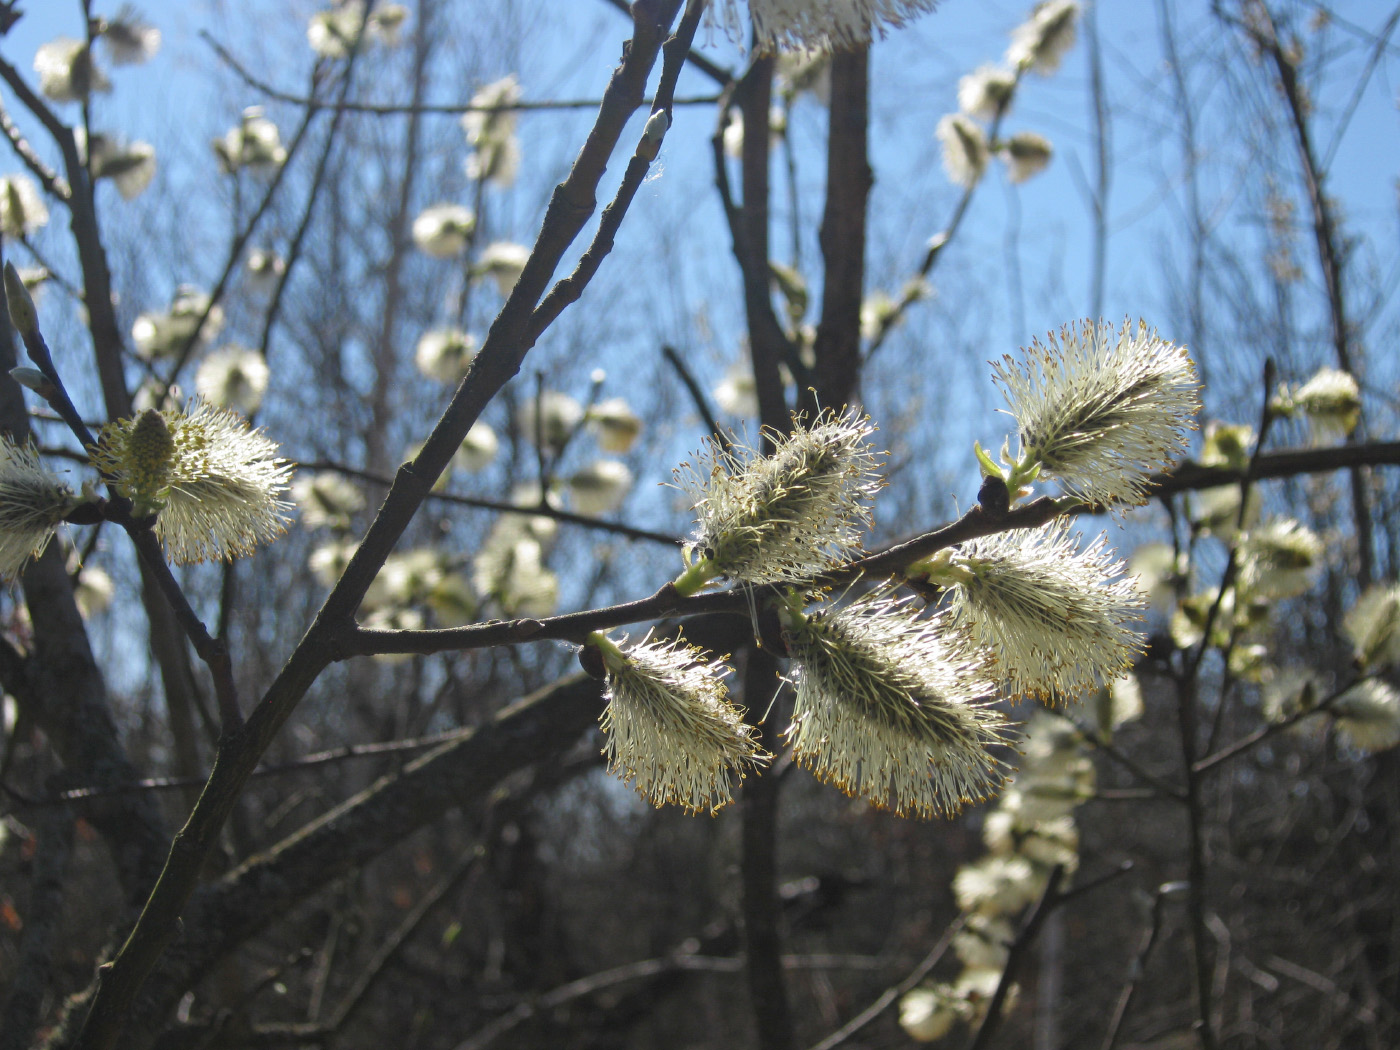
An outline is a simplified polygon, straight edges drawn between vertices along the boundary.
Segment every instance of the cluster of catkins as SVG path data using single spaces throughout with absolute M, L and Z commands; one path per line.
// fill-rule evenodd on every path
M 830 601 L 813 578 L 856 559 L 880 481 L 871 421 L 848 409 L 795 425 L 766 456 L 716 445 L 676 472 L 699 521 L 675 589 L 686 596 L 722 578 L 754 589 L 755 597 L 772 596 L 783 632 L 796 699 L 786 735 L 798 762 L 841 790 L 902 814 L 945 815 L 997 791 L 1006 773 L 997 751 L 1011 740 L 1000 697 L 1066 703 L 1128 669 L 1140 644 L 1132 625 L 1145 602 L 1101 538 L 1082 546 L 1066 518 L 969 540 L 907 564 L 899 578 Z M 1082 323 L 993 366 L 1020 433 L 1016 457 L 1004 446 L 1000 463 L 978 448 L 982 472 L 999 478 L 1014 502 L 1042 477 L 1061 483 L 1066 511 L 1082 503 L 1108 506 L 1144 503 L 1149 475 L 1182 455 L 1199 403 L 1196 373 L 1186 351 L 1141 326 Z M 764 759 L 755 730 L 726 696 L 724 662 L 678 639 L 621 645 L 596 632 L 588 641 L 606 679 L 608 764 L 656 804 L 676 803 L 691 811 L 714 811 L 731 800 L 735 780 Z M 934 608 L 897 591 L 909 582 L 942 590 Z

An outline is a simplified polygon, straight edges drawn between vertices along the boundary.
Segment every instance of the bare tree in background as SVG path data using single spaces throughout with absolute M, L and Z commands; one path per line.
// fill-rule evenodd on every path
M 943 98 L 887 116 L 885 50 L 939 25 L 928 3 L 637 0 L 578 5 L 347 2 L 249 34 L 204 38 L 230 105 L 213 151 L 155 177 L 153 148 L 104 127 L 103 91 L 161 42 L 140 14 L 81 3 L 85 38 L 49 42 L 34 61 L 0 50 L 11 173 L 0 180 L 7 300 L 0 456 L 0 670 L 6 729 L 0 763 L 0 1047 L 420 1046 L 846 1046 L 1391 1047 L 1400 1031 L 1394 900 L 1399 631 L 1394 254 L 1349 216 L 1337 168 L 1356 111 L 1392 64 L 1400 8 L 1365 25 L 1314 4 L 1155 5 L 1163 67 L 1131 101 L 1116 97 L 1108 11 L 1087 13 L 1087 149 L 1043 137 L 1085 14 L 1070 0 L 1038 4 L 995 62 L 957 54 Z M 1095 319 L 1116 294 L 1123 164 L 1140 134 L 1166 153 L 1168 304 L 1155 332 Z M 1080 173 L 1089 274 L 1066 276 L 1020 201 L 1053 158 Z M 972 306 L 1004 292 L 1013 318 L 1082 284 L 1086 301 L 1020 356 L 987 341 Z M 916 119 L 930 169 L 885 183 L 876 160 Z M 1015 423 L 992 445 L 976 384 L 988 356 Z M 982 282 L 991 196 L 1008 206 L 996 281 Z M 192 171 L 199 202 L 156 199 Z M 535 93 L 561 83 L 599 85 L 569 98 Z M 277 63 L 286 31 L 305 58 Z

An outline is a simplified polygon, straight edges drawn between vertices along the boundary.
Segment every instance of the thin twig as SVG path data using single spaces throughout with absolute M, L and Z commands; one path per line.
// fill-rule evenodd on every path
M 165 378 L 155 403 L 162 404 L 184 368 L 206 334 L 205 326 L 220 302 L 236 268 L 242 263 L 244 251 L 263 217 L 269 210 L 291 164 L 308 138 L 311 127 L 318 113 L 319 104 L 313 96 L 286 148 L 285 157 L 266 186 L 256 207 L 230 245 L 223 268 L 209 292 L 203 309 L 190 334 L 172 356 L 174 362 Z M 240 177 L 236 169 L 230 176 L 236 180 Z M 348 84 L 351 66 L 347 66 L 346 79 Z M 355 59 L 352 50 L 351 63 Z
M 923 298 L 920 284 L 927 279 L 960 227 L 984 174 L 964 190 L 951 216 L 942 231 L 931 237 L 927 245 L 923 259 L 913 278 L 906 285 L 905 292 L 888 314 L 882 317 L 879 327 L 869 341 L 862 361 L 867 364 L 884 343 L 892 330 L 901 322 L 909 307 Z M 1018 66 L 1013 85 L 1006 102 L 993 118 L 987 137 L 988 143 L 997 143 L 1004 116 L 1009 109 L 1022 80 L 1023 72 Z
M 1268 723 L 1243 737 L 1198 760 L 1193 767 L 1197 774 L 1203 773 L 1256 747 L 1270 738 L 1315 715 L 1326 713 L 1340 697 L 1372 676 L 1366 676 L 1350 682 L 1307 709 L 1298 711 L 1277 722 Z
M 675 371 L 688 392 L 710 435 L 718 444 L 721 449 L 728 449 L 731 443 L 729 436 L 719 425 L 705 393 L 676 349 L 669 345 L 662 347 L 663 355 Z
M 379 947 L 340 1003 L 326 1026 L 330 1032 L 340 1031 L 363 1004 L 367 995 L 384 972 L 388 964 L 402 949 L 438 905 L 469 876 L 479 869 L 485 855 L 484 849 L 479 846 L 464 853 L 452 869 L 414 906 L 395 930 Z
M 1150 923 L 1142 938 L 1137 952 L 1129 969 L 1129 977 L 1121 992 L 1102 1045 L 1102 1050 L 1114 1050 L 1133 999 L 1145 976 L 1147 963 L 1159 937 L 1166 898 L 1181 889 L 1180 883 L 1164 883 L 1158 887 L 1153 899 L 1151 910 Z
M 955 937 L 962 929 L 966 920 L 966 915 L 959 915 L 947 928 L 924 959 L 898 983 L 886 989 L 868 1006 L 840 1028 L 809 1049 L 812 1050 L 833 1050 L 874 1020 L 902 996 L 917 986 L 943 958 Z
M 1000 1022 L 1003 1008 L 1020 965 L 1041 927 L 1058 904 L 1057 895 L 1065 873 L 1064 865 L 1056 865 L 1050 873 L 1044 890 L 1035 906 L 1023 921 L 1012 943 L 1008 948 L 1007 962 L 983 1019 L 969 1045 L 969 1050 L 984 1050 Z
M 1318 162 L 1312 142 L 1309 118 L 1312 106 L 1305 86 L 1299 83 L 1296 59 L 1283 48 L 1267 0 L 1259 0 L 1250 6 L 1253 16 L 1243 28 L 1255 43 L 1273 61 L 1278 83 L 1287 104 L 1313 219 L 1314 240 L 1328 305 L 1332 344 L 1338 368 L 1354 375 L 1360 362 L 1353 360 L 1352 336 L 1345 293 L 1344 272 L 1345 259 L 1333 206 L 1326 192 L 1326 171 Z M 1373 525 L 1365 470 L 1356 467 L 1350 474 L 1352 506 L 1358 553 L 1357 584 L 1364 590 L 1374 579 Z M 1364 415 L 1348 440 L 1358 440 L 1364 436 Z
M 690 972 L 735 973 L 742 971 L 745 961 L 738 957 L 717 957 L 678 953 L 673 955 L 626 964 L 572 981 L 530 1000 L 523 1001 L 457 1045 L 455 1050 L 483 1050 L 509 1031 L 542 1012 L 558 1008 L 574 1000 L 596 994 L 618 984 L 678 971 Z M 863 956 L 813 955 L 788 955 L 781 958 L 784 970 L 871 969 L 879 962 Z
M 17 126 L 5 108 L 0 105 L 0 129 L 16 154 L 49 194 L 66 203 L 71 191 L 65 179 L 52 170 L 34 150 Z
M 401 469 L 375 520 L 316 619 L 256 707 L 241 732 L 222 740 L 209 781 L 179 836 L 137 922 L 115 959 L 101 970 L 79 1038 L 90 1050 L 112 1050 L 125 1026 L 138 993 L 171 939 L 205 862 L 258 759 L 331 660 L 341 637 L 353 630 L 353 614 L 387 556 L 419 510 L 433 484 L 484 407 L 518 369 L 531 344 L 524 337 L 534 305 L 556 266 L 591 214 L 597 186 L 660 51 L 663 39 L 678 10 L 680 0 L 660 0 L 634 19 L 634 35 L 610 81 L 597 120 L 571 170 L 550 201 L 534 251 L 463 382 L 415 462 Z
M 684 540 L 674 535 L 580 514 L 550 505 L 526 507 L 520 504 L 444 492 L 430 492 L 427 498 L 442 503 L 505 513 L 528 514 L 532 516 L 546 516 L 559 522 L 616 534 L 629 539 L 651 542 L 678 547 Z M 299 469 L 334 472 L 377 485 L 390 486 L 393 479 L 384 475 L 328 460 L 316 460 L 297 464 Z
M 301 107 L 321 107 L 332 111 L 380 116 L 405 115 L 434 115 L 459 116 L 469 113 L 539 112 L 569 110 L 597 110 L 601 99 L 520 100 L 482 104 L 470 102 L 432 103 L 372 103 L 341 100 L 329 105 L 318 102 L 314 96 L 299 95 L 276 87 L 252 73 L 206 30 L 200 30 L 199 37 L 235 75 L 247 85 L 271 100 Z M 711 105 L 718 101 L 719 95 L 677 97 L 672 104 L 680 106 Z
M 1184 791 L 1148 771 L 1135 760 L 1102 736 L 1088 727 L 1062 714 L 1066 719 L 1072 723 L 1083 737 L 1098 750 L 1130 772 L 1133 776 L 1152 787 L 1156 794 L 1178 802 L 1185 802 L 1186 798 Z
M 315 165 L 302 214 L 289 244 L 284 266 L 273 291 L 264 315 L 258 349 L 264 361 L 268 360 L 272 332 L 279 314 L 282 301 L 298 263 L 326 177 L 345 113 L 341 110 L 336 110 L 326 134 L 324 145 Z M 337 105 L 345 101 L 351 88 L 354 60 L 359 50 L 352 50 L 343 75 Z M 353 41 L 357 49 L 363 33 Z
M 349 745 L 307 755 L 299 759 L 259 767 L 249 775 L 249 780 L 295 774 L 326 765 L 355 759 L 378 757 L 427 749 L 467 737 L 475 732 L 474 726 L 422 737 L 375 743 Z M 51 797 L 41 798 L 24 798 L 24 803 L 31 807 L 44 807 L 137 792 L 173 790 L 200 786 L 206 778 L 168 777 L 146 779 L 130 783 L 104 787 L 79 787 L 66 789 Z

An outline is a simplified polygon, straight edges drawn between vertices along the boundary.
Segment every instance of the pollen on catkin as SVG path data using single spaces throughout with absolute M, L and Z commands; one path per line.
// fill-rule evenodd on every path
M 278 445 L 237 415 L 195 398 L 184 411 L 145 411 L 132 419 L 118 420 L 104 427 L 90 453 L 93 462 L 120 493 L 133 500 L 133 514 L 141 518 L 156 514 L 155 532 L 172 561 L 183 563 L 225 559 L 245 555 L 283 533 L 289 504 L 279 498 L 287 489 L 292 467 L 278 456 Z
M 686 546 L 687 562 L 698 555 L 705 565 L 705 579 L 722 576 L 752 584 L 803 580 L 843 562 L 861 550 L 861 536 L 870 525 L 869 501 L 882 483 L 876 472 L 879 462 L 869 440 L 875 426 L 849 409 L 838 415 L 827 409 L 809 426 L 799 425 L 790 436 L 774 436 L 775 450 L 765 457 L 749 449 L 724 450 L 714 443 L 693 464 L 682 464 L 676 473 L 678 486 L 689 495 L 699 521 L 693 538 Z
M 43 466 L 36 449 L 30 445 L 17 445 L 0 435 L 0 579 L 16 578 L 28 560 L 42 553 L 59 523 L 77 503 L 71 488 Z
M 1123 578 L 1124 567 L 1101 535 L 1084 549 L 1062 519 L 1036 529 L 1013 530 L 968 541 L 911 568 L 910 573 L 948 587 L 949 625 L 967 645 L 990 655 L 994 675 L 1012 695 L 1052 702 L 1074 700 L 1101 682 L 1110 681 L 1126 672 L 1143 642 L 1131 624 L 1141 620 L 1146 601 L 1132 579 Z
M 653 641 L 650 636 L 625 649 L 600 634 L 588 641 L 601 652 L 605 671 L 607 707 L 600 722 L 608 740 L 604 751 L 609 770 L 629 781 L 654 805 L 678 804 L 691 813 L 713 813 L 732 800 L 736 778 L 742 778 L 745 769 L 766 758 L 757 741 L 755 729 L 744 722 L 741 710 L 729 701 L 723 678 L 729 673 L 724 662 L 681 640 Z
M 1049 336 L 1045 344 L 1035 341 L 1020 361 L 1008 356 L 992 366 L 1019 429 L 1022 463 L 1038 463 L 1041 476 L 1059 480 L 1068 493 L 1094 505 L 1141 504 L 1147 500 L 1150 473 L 1167 468 L 1186 451 L 1187 436 L 1200 405 L 1197 373 L 1186 350 L 1159 337 L 1140 322 L 1135 326 L 1127 321 L 1117 333 L 1110 324 L 1086 321 Z
M 1003 768 L 989 749 L 1004 742 L 1005 722 L 989 701 L 992 690 L 981 666 L 944 647 L 939 619 L 920 615 L 911 602 L 877 591 L 849 603 L 807 614 L 792 599 L 781 613 L 796 692 L 794 715 L 787 733 L 795 759 L 819 778 L 881 807 L 925 817 L 954 814 L 966 803 L 987 799 L 1003 783 Z

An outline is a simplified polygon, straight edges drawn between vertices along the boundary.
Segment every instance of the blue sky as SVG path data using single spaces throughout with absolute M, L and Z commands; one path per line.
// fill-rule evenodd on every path
M 1042 132 L 1055 143 L 1056 157 L 1045 174 L 1014 188 L 995 170 L 984 180 L 961 232 L 935 275 L 935 298 L 917 309 L 872 369 L 866 400 L 895 448 L 901 428 L 925 427 L 912 452 L 938 500 L 955 491 L 973 498 L 972 437 L 999 448 L 1006 425 L 984 363 L 1089 312 L 1090 222 L 1084 187 L 1095 166 L 1083 38 L 1055 77 L 1028 79 L 1006 129 Z M 1098 12 L 1112 128 L 1113 182 L 1104 317 L 1140 317 L 1181 340 L 1179 289 L 1190 262 L 1182 231 L 1187 168 L 1172 115 L 1173 78 L 1163 56 L 1163 12 L 1173 16 L 1190 96 L 1200 109 L 1198 172 L 1205 219 L 1248 265 L 1236 291 L 1262 297 L 1258 259 L 1263 226 L 1258 200 L 1261 153 L 1273 153 L 1290 172 L 1295 148 L 1289 136 L 1249 139 L 1231 101 L 1265 105 L 1269 98 L 1242 95 L 1212 58 L 1223 42 L 1204 0 L 1162 5 L 1118 0 Z M 703 383 L 714 384 L 738 354 L 737 284 L 712 186 L 708 141 L 716 116 L 709 106 L 683 110 L 598 282 L 531 356 L 583 394 L 590 369 L 601 363 L 615 376 L 605 396 L 624 394 L 641 402 L 675 380 L 655 360 L 663 341 L 690 346 Z M 229 221 L 219 210 L 228 195 L 207 146 L 246 106 L 264 101 L 229 76 L 197 33 L 206 27 L 271 83 L 298 92 L 312 63 L 303 28 L 314 3 L 144 0 L 142 10 L 165 34 L 161 53 L 150 66 L 112 70 L 116 91 L 98 101 L 96 126 L 154 143 L 163 166 L 159 182 L 133 209 L 107 191 L 101 205 L 112 228 L 167 199 L 186 225 L 181 251 L 155 251 L 144 302 L 129 282 L 119 282 L 123 310 L 162 309 L 176 282 L 210 283 Z M 867 287 L 897 291 L 960 195 L 942 172 L 933 129 L 955 107 L 958 77 L 999 57 L 1030 4 L 945 0 L 939 11 L 877 43 L 872 58 L 872 160 L 876 175 Z M 1316 43 L 1318 148 L 1331 154 L 1329 189 L 1339 201 L 1358 285 L 1381 300 L 1362 335 L 1372 354 L 1374 396 L 1394 396 L 1397 256 L 1397 48 L 1385 51 L 1356 95 L 1369 56 L 1365 36 L 1339 23 Z M 512 46 L 473 55 L 463 83 L 438 82 L 436 101 L 465 98 L 474 86 L 519 67 L 526 98 L 597 97 L 615 60 L 627 24 L 601 0 L 460 0 L 455 13 L 509 18 L 522 30 Z M 524 114 L 519 125 L 528 165 L 517 188 L 492 201 L 493 236 L 528 242 L 535 232 L 545 195 L 580 141 L 588 114 Z M 801 165 L 805 259 L 815 261 L 824 111 L 808 100 L 795 109 L 791 131 Z M 28 0 L 29 13 L 0 45 L 6 59 L 27 73 L 40 43 L 81 31 L 77 0 Z M 698 440 L 698 429 L 680 400 L 670 438 L 640 486 L 628 513 L 642 524 L 673 527 L 669 491 L 653 487 Z M 1295 290 L 1302 324 L 1317 337 L 1299 351 L 1299 368 L 1328 363 L 1316 278 L 1310 272 Z M 1228 366 L 1235 338 L 1251 334 L 1250 304 L 1216 298 L 1216 316 L 1231 314 L 1228 331 L 1211 332 L 1217 361 Z M 459 172 L 465 146 L 451 116 L 434 125 L 434 170 Z M 1390 13 L 1381 3 L 1355 2 L 1341 8 L 1347 23 L 1374 31 Z M 1227 387 L 1212 411 L 1242 421 L 1256 410 Z M 1313 264 L 1303 212 L 1294 247 L 1306 269 Z M 785 206 L 778 207 L 773 249 L 786 253 Z M 714 90 L 701 75 L 686 73 L 682 95 Z M 721 39 L 708 52 L 729 65 L 742 59 Z M 1286 179 L 1281 191 L 1303 206 L 1297 185 Z M 489 421 L 500 427 L 505 409 L 492 405 Z
M 874 59 L 876 172 L 881 184 L 915 183 L 936 160 L 931 131 L 939 115 L 955 107 L 956 78 L 974 66 L 1000 57 L 1009 30 L 1025 16 L 1023 3 L 948 0 L 938 11 L 877 45 Z M 1001 241 L 1010 208 L 1019 208 L 1027 250 L 1057 250 L 1070 271 L 1084 271 L 1078 227 L 1086 214 L 1080 176 L 1093 168 L 1085 95 L 1087 53 L 1082 41 L 1057 77 L 1027 85 L 1010 126 L 1042 131 L 1056 143 L 1057 159 L 1049 172 L 1008 196 L 1000 185 L 985 185 L 972 215 L 992 245 Z M 315 10 L 315 4 L 253 3 L 233 14 L 221 3 L 148 0 L 139 7 L 165 34 L 160 56 L 148 67 L 115 69 L 116 93 L 100 102 L 103 119 L 133 137 L 150 139 L 167 159 L 173 151 L 162 142 L 184 123 L 206 124 L 209 109 L 229 109 L 210 76 L 217 62 L 197 32 L 210 27 L 219 36 L 232 17 L 283 22 Z M 1099 12 L 1110 101 L 1115 111 L 1115 187 L 1110 208 L 1115 247 L 1153 241 L 1162 218 L 1163 186 L 1175 178 L 1168 134 L 1155 144 L 1123 122 L 1133 113 L 1154 105 L 1153 94 L 1164 90 L 1160 16 L 1155 4 L 1109 2 Z M 1333 193 L 1346 203 L 1348 217 L 1358 229 L 1394 228 L 1395 174 L 1400 167 L 1393 54 L 1379 64 L 1338 145 L 1329 172 Z M 77 35 L 81 24 L 77 0 L 29 0 L 25 17 L 2 44 L 5 57 L 27 72 L 37 45 L 60 34 Z M 1152 304 L 1126 305 L 1121 299 L 1152 280 L 1142 269 L 1155 266 L 1140 248 L 1113 252 L 1107 313 L 1142 312 Z M 1200 34 L 1219 33 L 1200 1 L 1170 4 L 1187 54 L 1207 43 Z M 563 93 L 596 91 L 608 71 L 610 50 L 594 65 L 570 57 L 555 87 Z M 1379 1 L 1339 4 L 1346 21 L 1376 29 L 1389 10 Z M 1325 128 L 1348 103 L 1353 78 L 1345 71 L 1328 75 L 1337 88 L 1318 122 Z M 618 35 L 626 24 L 598 3 L 575 0 L 569 15 L 596 25 L 614 17 Z M 294 65 L 284 69 L 259 67 L 269 80 L 294 89 L 305 73 Z M 1059 307 L 1085 306 L 1086 290 L 1067 276 Z M 1359 68 L 1363 56 L 1344 31 L 1335 31 L 1332 42 L 1338 52 L 1352 45 L 1358 53 L 1336 65 Z M 709 50 L 735 63 L 739 56 L 722 40 Z M 1047 324 L 1031 302 L 1029 329 L 1042 331 Z M 502 7 L 487 0 L 472 0 L 459 6 L 466 10 Z M 571 34 L 559 32 L 545 47 L 567 48 Z M 544 10 L 545 0 L 517 0 L 519 8 Z M 1204 81 L 1194 87 L 1208 104 L 1214 87 Z M 904 111 L 923 113 L 924 134 Z M 882 138 L 881 127 L 898 127 L 900 133 Z M 694 78 L 691 85 L 706 90 L 704 79 Z
M 1112 183 L 1104 317 L 1141 317 L 1171 333 L 1180 323 L 1179 285 L 1189 256 L 1182 235 L 1187 168 L 1172 111 L 1173 78 L 1164 56 L 1164 16 L 1173 21 L 1188 91 L 1199 110 L 1200 193 L 1206 220 L 1227 244 L 1247 245 L 1263 237 L 1257 184 L 1259 153 L 1273 151 L 1286 172 L 1294 162 L 1293 141 L 1285 134 L 1249 142 L 1232 112 L 1235 86 L 1209 59 L 1225 34 L 1203 0 L 1176 3 L 1104 2 L 1098 13 L 1112 134 Z M 973 351 L 965 372 L 947 380 L 975 382 L 984 402 L 990 393 L 980 363 L 1089 312 L 1090 206 L 1085 192 L 1095 167 L 1086 50 L 1082 36 L 1055 77 L 1027 79 L 1005 129 L 1038 131 L 1054 141 L 1056 157 L 1046 173 L 1014 188 L 995 170 L 985 179 L 957 241 L 935 274 L 938 297 L 910 319 L 909 338 L 964 339 Z M 933 133 L 939 117 L 956 108 L 957 79 L 977 66 L 998 60 L 1028 5 L 1005 1 L 947 0 L 938 11 L 881 41 L 873 51 L 872 161 L 876 173 L 868 287 L 896 291 L 951 211 L 959 193 L 943 174 Z M 229 126 L 243 106 L 263 101 L 223 71 L 199 31 L 207 28 L 270 82 L 296 92 L 312 62 L 302 31 L 314 4 L 147 1 L 140 7 L 165 35 L 161 53 L 149 66 L 113 70 L 116 92 L 99 100 L 97 125 L 153 142 L 183 206 L 200 213 L 194 200 L 213 185 L 208 141 Z M 1339 17 L 1326 35 L 1308 36 L 1310 73 L 1316 71 L 1318 149 L 1329 154 L 1328 189 L 1339 202 L 1357 271 L 1382 290 L 1395 282 L 1400 141 L 1393 74 L 1400 48 L 1385 50 L 1358 92 L 1369 54 L 1365 33 L 1382 25 L 1390 10 L 1379 1 L 1339 4 Z M 526 27 L 522 75 L 527 99 L 596 96 L 606 79 L 627 24 L 602 0 L 547 4 L 542 0 L 463 0 L 450 8 L 461 16 L 507 18 Z M 643 254 L 655 223 L 705 226 L 719 223 L 707 157 L 714 109 L 699 106 L 681 113 L 610 267 L 634 248 Z M 524 116 L 520 127 L 529 158 L 542 157 L 537 183 L 521 185 L 497 210 L 505 236 L 524 241 L 532 236 L 548 184 L 577 143 L 588 114 Z M 8 59 L 27 72 L 37 45 L 59 34 L 79 34 L 77 0 L 30 0 L 28 14 L 2 44 Z M 822 110 L 805 102 L 794 112 L 792 135 L 802 160 L 806 259 L 816 259 L 812 229 L 819 213 Z M 726 236 L 715 236 L 704 246 L 709 267 L 728 276 L 696 278 L 695 294 L 709 303 L 732 277 Z M 510 70 L 509 48 L 500 57 L 477 57 L 475 84 Z M 1383 305 L 1366 334 L 1378 340 L 1397 331 L 1394 305 Z M 1304 212 L 1297 213 L 1296 251 L 1306 267 L 1312 258 Z M 731 66 L 743 59 L 722 37 L 707 50 Z M 466 96 L 472 83 L 437 85 L 441 101 Z M 681 93 L 713 90 L 704 77 L 688 72 Z M 1301 310 L 1318 308 L 1315 283 L 1303 282 Z M 678 248 L 681 271 L 697 270 L 693 247 Z M 674 326 L 692 322 L 695 305 L 676 305 Z M 169 275 L 169 282 L 210 279 L 194 272 Z M 1296 182 L 1281 189 L 1304 207 Z M 1300 22 L 1314 9 L 1304 3 L 1292 9 Z M 774 234 L 775 252 L 786 250 L 781 227 Z M 180 263 L 198 272 L 200 252 Z M 227 226 L 214 215 L 210 230 Z

